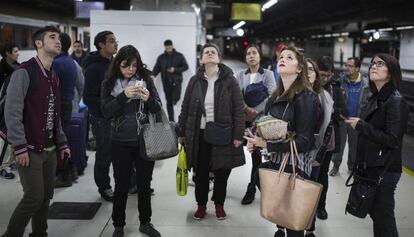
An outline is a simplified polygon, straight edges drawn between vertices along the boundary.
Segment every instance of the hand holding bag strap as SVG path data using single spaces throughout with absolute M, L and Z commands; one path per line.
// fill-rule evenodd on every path
M 161 108 L 161 110 L 157 113 L 159 113 L 161 117 L 161 121 L 164 126 L 165 129 L 170 129 L 169 126 L 170 126 L 169 121 L 166 114 L 165 115 L 165 111 Z M 156 121 L 156 115 L 158 114 L 149 113 L 149 121 L 151 129 L 154 129 Z

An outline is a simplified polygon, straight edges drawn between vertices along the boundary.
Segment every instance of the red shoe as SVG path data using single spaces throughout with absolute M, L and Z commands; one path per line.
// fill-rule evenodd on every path
M 199 220 L 203 219 L 205 217 L 206 211 L 206 206 L 201 206 L 199 205 L 197 209 L 197 210 L 193 216 L 194 219 Z
M 215 205 L 215 210 L 217 219 L 220 220 L 224 220 L 226 217 L 226 213 L 225 213 L 223 205 Z

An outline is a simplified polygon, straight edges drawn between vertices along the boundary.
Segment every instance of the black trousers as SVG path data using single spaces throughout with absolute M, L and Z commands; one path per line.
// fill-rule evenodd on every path
M 95 182 L 98 187 L 98 192 L 103 192 L 103 191 L 111 188 L 110 183 L 109 171 L 111 163 L 111 155 L 110 148 L 111 144 L 110 135 L 110 122 L 108 119 L 97 117 L 91 115 L 90 119 L 91 119 L 92 128 L 93 132 L 96 137 L 96 150 L 95 157 L 94 174 L 94 178 Z
M 378 189 L 373 206 L 370 212 L 369 211 L 370 216 L 373 221 L 373 225 L 374 237 L 399 237 L 395 219 L 395 215 L 394 211 L 395 207 L 395 202 L 394 193 L 398 182 L 401 176 L 401 173 L 386 173 L 383 180 Z
M 211 164 L 211 157 L 212 145 L 204 141 L 204 133 L 201 129 L 199 140 L 199 151 L 197 161 L 196 175 L 195 186 L 195 194 L 196 200 L 198 205 L 202 206 L 206 205 L 208 200 L 209 184 L 209 175 Z M 232 169 L 219 169 L 212 171 L 214 174 L 214 181 L 213 200 L 216 205 L 223 205 L 225 201 L 226 195 L 227 182 Z
M 174 105 L 179 101 L 181 92 L 181 83 L 174 84 L 167 79 L 163 79 L 162 81 L 167 105 L 168 116 L 170 121 L 174 121 Z
M 112 141 L 111 146 L 111 154 L 114 171 L 115 187 L 112 217 L 114 227 L 121 227 L 125 226 L 125 212 L 129 189 L 130 187 L 130 181 L 133 164 L 135 164 L 136 170 L 136 175 L 138 194 L 138 205 L 139 219 L 141 224 L 145 224 L 150 222 L 152 213 L 151 204 L 151 196 L 150 185 L 155 162 L 145 160 L 140 157 L 138 145 L 134 146 L 128 143 L 124 143 Z
M 259 149 L 255 149 L 251 155 L 252 161 L 252 166 L 250 180 L 250 184 L 256 184 L 257 182 L 257 180 L 258 174 L 257 174 L 259 166 L 262 164 L 262 157 Z
M 326 200 L 329 183 L 328 181 L 328 177 L 329 167 L 333 153 L 333 151 L 329 151 L 327 152 L 326 152 L 320 168 L 319 178 L 318 178 L 317 182 L 323 185 L 323 187 L 321 195 L 318 206 L 318 209 L 321 210 L 325 209 L 326 205 Z

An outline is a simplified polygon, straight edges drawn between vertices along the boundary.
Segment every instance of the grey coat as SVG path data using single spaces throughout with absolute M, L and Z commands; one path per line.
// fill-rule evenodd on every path
M 269 97 L 276 88 L 276 84 L 273 72 L 267 69 L 262 69 L 264 68 L 260 67 L 255 79 L 254 83 L 264 82 L 263 83 L 268 90 L 269 96 Z M 250 83 L 250 69 L 246 69 L 248 70 L 241 70 L 236 76 L 237 81 L 242 91 L 243 96 L 244 95 L 244 91 Z M 254 108 L 258 113 L 264 112 L 265 107 L 267 100 L 267 98 Z
M 178 136 L 186 138 L 186 154 L 188 167 L 193 168 L 197 168 L 199 148 L 200 125 L 202 113 L 201 98 L 205 96 L 208 82 L 204 79 L 204 70 L 202 66 L 194 77 L 192 77 L 188 83 L 182 105 L 181 113 L 179 117 Z M 245 119 L 243 110 L 244 106 L 241 91 L 237 82 L 233 75 L 232 70 L 223 64 L 219 64 L 219 76 L 214 85 L 214 121 L 231 125 L 233 128 L 233 139 L 242 141 L 243 139 L 245 124 Z M 245 159 L 243 150 L 243 146 L 234 147 L 233 142 L 225 146 L 213 146 L 211 154 L 211 170 L 224 169 L 230 169 L 245 164 Z M 201 96 L 197 87 L 198 83 L 201 83 L 202 94 Z

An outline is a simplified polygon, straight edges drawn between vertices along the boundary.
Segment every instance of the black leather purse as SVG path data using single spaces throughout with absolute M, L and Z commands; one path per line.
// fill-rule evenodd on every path
M 345 214 L 349 213 L 350 214 L 360 218 L 365 218 L 371 209 L 373 205 L 377 191 L 377 190 L 383 179 L 383 178 L 391 163 L 392 162 L 388 162 L 388 163 L 384 170 L 378 178 L 379 179 L 373 179 L 365 177 L 355 174 L 355 170 L 352 171 L 345 184 L 347 187 L 351 187 L 346 207 Z M 350 181 L 353 176 L 354 180 L 350 185 Z
M 216 122 L 207 122 L 206 125 L 204 132 L 204 140 L 212 145 L 221 146 L 229 145 L 231 143 L 232 137 L 232 126 L 231 126 L 227 124 Z M 201 83 L 198 83 L 198 88 L 200 97 L 202 112 L 205 117 L 206 115 L 204 104 L 204 98 L 201 87 Z

